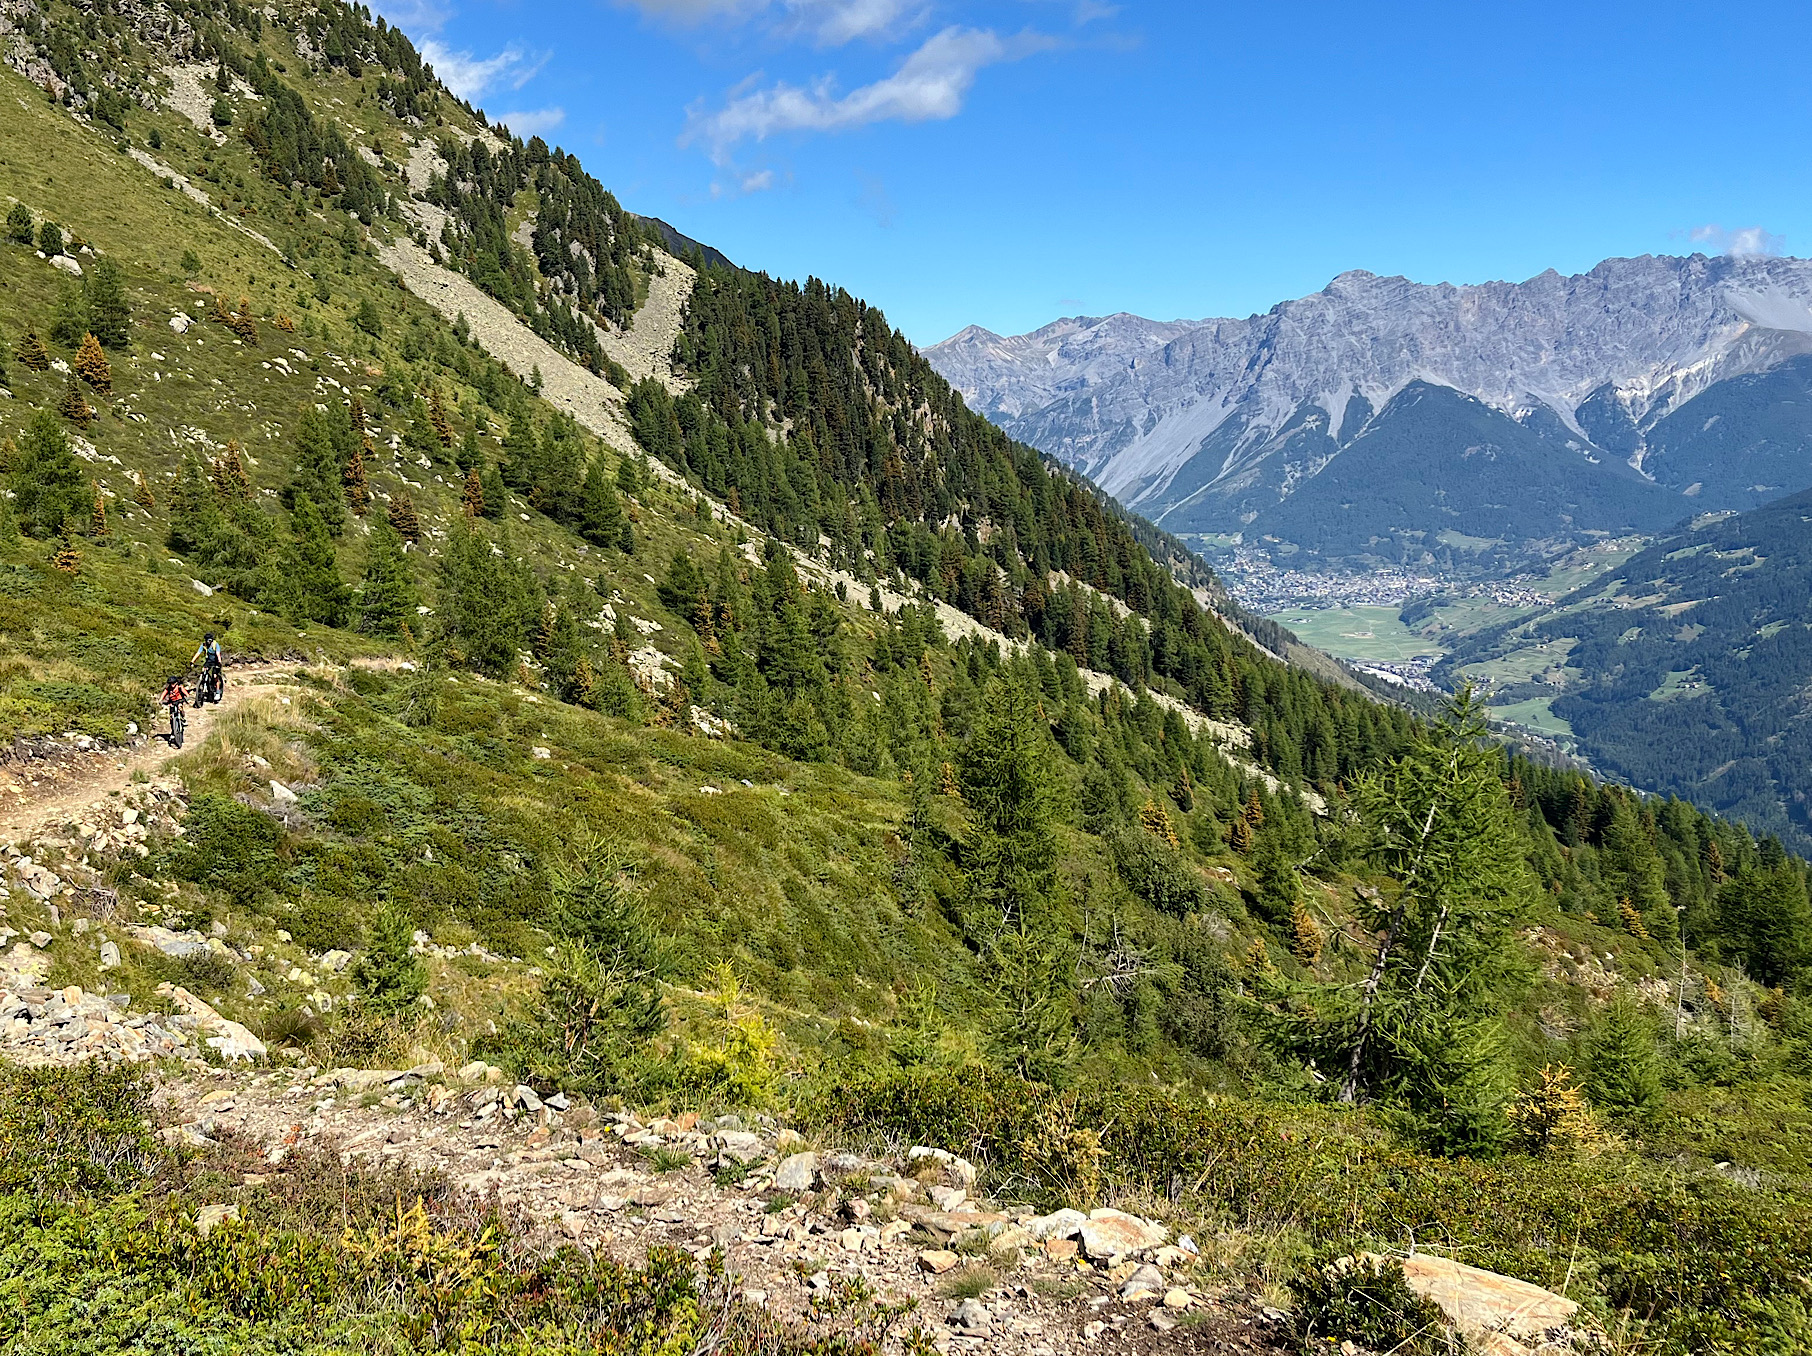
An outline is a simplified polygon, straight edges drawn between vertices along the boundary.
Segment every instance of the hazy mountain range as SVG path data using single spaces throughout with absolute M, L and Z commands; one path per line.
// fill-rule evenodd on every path
M 1456 287 L 1348 271 L 1320 292 L 1245 319 L 1156 322 L 1129 315 L 1066 319 L 1010 339 L 971 326 L 925 354 L 976 408 L 1022 439 L 1086 473 L 1130 507 L 1172 531 L 1276 538 L 1325 557 L 1408 556 L 1439 546 L 1518 553 L 1530 545 L 1606 532 L 1657 531 L 1699 511 L 1749 508 L 1812 483 L 1812 263 L 1795 258 L 1694 256 L 1609 259 L 1585 274 Z

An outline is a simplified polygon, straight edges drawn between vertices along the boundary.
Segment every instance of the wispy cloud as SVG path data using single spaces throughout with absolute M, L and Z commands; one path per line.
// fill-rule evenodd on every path
M 549 58 L 549 53 L 532 58 L 517 46 L 511 45 L 491 57 L 479 58 L 467 51 L 453 51 L 435 38 L 421 44 L 421 53 L 440 78 L 455 95 L 469 102 L 478 100 L 494 89 L 520 90 L 538 74 Z
M 451 16 L 451 8 L 440 0 L 379 0 L 373 7 L 391 23 L 412 33 L 438 32 Z
M 739 144 L 789 132 L 837 132 L 886 121 L 915 123 L 956 117 L 981 68 L 1018 59 L 1053 45 L 1050 39 L 1030 33 L 1006 39 L 994 32 L 952 26 L 936 34 L 905 59 L 892 75 L 839 96 L 833 76 L 825 76 L 807 88 L 783 82 L 733 95 L 724 107 L 714 112 L 694 108 L 681 144 L 704 142 L 720 162 Z
M 565 110 L 559 106 L 535 110 L 522 110 L 506 112 L 496 118 L 514 133 L 526 139 L 538 135 L 544 136 L 556 130 L 563 125 L 566 117 Z
M 1757 226 L 1729 229 L 1717 224 L 1707 224 L 1692 229 L 1688 234 L 1692 241 L 1713 251 L 1735 257 L 1752 256 L 1771 256 L 1781 254 L 1786 246 L 1784 237 Z
M 804 36 L 823 46 L 840 46 L 856 40 L 886 37 L 913 25 L 925 12 L 927 0 L 618 0 L 655 19 L 691 27 L 705 21 L 760 22 L 785 38 Z

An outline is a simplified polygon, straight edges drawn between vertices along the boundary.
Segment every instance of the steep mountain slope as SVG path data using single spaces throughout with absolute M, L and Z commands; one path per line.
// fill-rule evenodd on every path
M 1555 713 L 1570 723 L 1582 750 L 1600 767 L 1645 787 L 1682 796 L 1789 841 L 1801 852 L 1812 847 L 1812 744 L 1806 699 L 1812 676 L 1812 494 L 1798 493 L 1742 515 L 1714 515 L 1656 543 L 1607 578 L 1516 625 L 1471 637 L 1446 664 L 1450 680 L 1471 666 L 1544 647 L 1564 657 L 1564 667 L 1549 685 Z
M 1281 1276 L 1298 1283 L 1289 1349 L 1328 1337 L 1323 1252 L 1400 1250 L 1431 1235 L 1530 1282 L 1568 1287 L 1664 1356 L 1800 1343 L 1812 1224 L 1804 1023 L 1788 991 L 1812 965 L 1807 868 L 1732 824 L 1547 767 L 1276 662 L 1222 620 L 1212 579 L 1162 536 L 967 409 L 873 308 L 831 286 L 679 264 L 568 155 L 503 139 L 437 84 L 405 38 L 351 6 L 4 3 L 0 274 L 0 733 L 11 736 L 0 787 L 33 837 L 4 855 L 3 1046 L 50 1073 L 0 1072 L 0 1269 L 20 1301 L 0 1311 L 0 1342 L 277 1350 L 691 1351 L 866 1356 L 998 1340 L 1046 1300 L 1066 1316 L 1039 1344 L 1090 1350 L 1109 1315 L 1141 1351 L 1200 1351 Z M 209 628 L 283 681 L 212 716 L 180 759 L 39 829 L 44 764 L 111 766 L 164 726 L 152 699 Z M 215 1075 L 162 1139 L 134 1079 L 64 1066 L 127 1034 L 262 1042 L 273 1069 Z M 1038 1247 L 1027 1210 L 992 1211 L 986 1192 L 1051 1207 L 1160 1209 L 1199 1249 L 1115 1246 L 1113 1214 Z M 1237 1292 L 1204 1327 L 1131 1303 L 1115 1256 L 1142 1250 L 1178 1303 Z M 384 1126 L 430 1133 L 468 1181 L 358 1171 L 348 1157 L 415 1158 Z M 1430 841 L 1467 888 L 1440 899 L 1404 845 Z M 867 1155 L 879 1144 L 932 1147 L 908 1181 Z M 276 1146 L 226 1135 L 251 1112 L 283 1120 Z M 798 1135 L 823 1154 L 817 1175 L 773 1160 Z M 767 1259 L 733 1283 L 711 1254 Z M 765 1311 L 748 1279 L 795 1288 Z
M 1428 542 L 1475 508 L 1486 511 L 1480 533 L 1518 548 L 1550 538 L 1657 529 L 1698 508 L 1744 508 L 1812 483 L 1812 463 L 1795 451 L 1812 429 L 1812 406 L 1794 403 L 1802 357 L 1812 345 L 1812 265 L 1791 258 L 1645 258 L 1608 260 L 1584 275 L 1459 287 L 1347 272 L 1321 292 L 1244 320 L 1156 323 L 1129 316 L 1067 320 L 1010 340 L 971 327 L 925 353 L 968 399 L 1019 437 L 1081 469 L 1121 500 L 1172 531 L 1273 536 L 1327 555 L 1393 554 L 1378 543 Z M 1381 422 L 1393 423 L 1392 440 L 1415 451 L 1409 463 L 1348 475 L 1348 488 L 1319 490 L 1366 523 L 1373 540 L 1336 530 L 1324 541 L 1322 508 L 1295 506 Z M 1538 502 L 1505 518 L 1488 479 L 1475 497 L 1455 463 L 1478 448 L 1522 446 Z M 1448 388 L 1479 403 L 1464 430 L 1444 421 L 1445 402 L 1401 401 L 1416 386 Z M 1418 490 L 1449 476 L 1458 495 Z

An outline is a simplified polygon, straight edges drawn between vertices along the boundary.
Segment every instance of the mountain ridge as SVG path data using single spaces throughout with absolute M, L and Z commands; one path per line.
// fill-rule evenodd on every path
M 1025 441 L 1081 470 L 1122 501 L 1170 530 L 1261 534 L 1275 510 L 1349 447 L 1353 437 L 1415 380 L 1450 388 L 1484 403 L 1498 418 L 1539 431 L 1553 456 L 1625 463 L 1645 482 L 1701 502 L 1664 506 L 1635 483 L 1606 520 L 1558 525 L 1582 530 L 1657 529 L 1697 508 L 1754 506 L 1759 496 L 1803 487 L 1745 477 L 1737 465 L 1726 480 L 1682 479 L 1674 468 L 1694 462 L 1682 436 L 1655 439 L 1656 431 L 1698 396 L 1730 380 L 1767 374 L 1812 351 L 1812 262 L 1785 257 L 1644 256 L 1604 261 L 1585 273 L 1565 277 L 1551 268 L 1521 283 L 1426 284 L 1349 269 L 1320 291 L 1243 319 L 1152 321 L 1132 314 L 1064 318 L 1026 334 L 1002 337 L 975 325 L 923 351 L 972 404 Z M 1292 434 L 1318 413 L 1323 446 L 1292 445 Z M 1444 525 L 1427 518 L 1388 525 L 1431 536 Z M 1521 524 L 1538 538 L 1556 525 Z

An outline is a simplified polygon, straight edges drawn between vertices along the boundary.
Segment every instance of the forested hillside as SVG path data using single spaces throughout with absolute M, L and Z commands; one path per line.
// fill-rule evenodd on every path
M 1497 654 L 1543 646 L 1564 654 L 1563 687 L 1552 708 L 1570 723 L 1585 753 L 1610 773 L 1677 795 L 1781 837 L 1799 852 L 1811 848 L 1808 767 L 1812 755 L 1802 698 L 1812 671 L 1812 631 L 1805 612 L 1812 571 L 1807 544 L 1812 498 L 1801 493 L 1740 515 L 1716 516 L 1657 542 L 1607 579 L 1580 591 L 1522 623 L 1476 636 L 1449 661 L 1457 669 Z
M 792 284 L 707 263 L 677 324 L 673 377 L 640 380 L 581 418 L 551 396 L 611 370 L 647 286 L 682 274 L 570 155 L 502 138 L 438 86 L 403 36 L 355 7 L 56 4 L 7 14 L 0 266 L 0 723 L 14 742 L 9 915 L 19 991 L 122 995 L 148 1021 L 196 995 L 261 1037 L 278 1068 L 499 1067 L 538 1100 L 779 1121 L 827 1150 L 912 1142 L 970 1155 L 992 1191 L 1037 1204 L 1160 1210 L 1200 1245 L 1163 1263 L 1232 1303 L 1290 1305 L 1289 1340 L 1386 1340 L 1325 1292 L 1319 1262 L 1344 1251 L 1437 1247 L 1576 1295 L 1592 1320 L 1657 1352 L 1731 1351 L 1806 1339 L 1812 1217 L 1805 983 L 1812 954 L 1806 863 L 1727 820 L 1506 756 L 1467 699 L 1429 722 L 1269 657 L 1196 599 L 1214 583 L 1171 542 L 972 414 L 872 307 L 823 282 Z M 607 1276 L 436 1182 L 382 1257 L 450 1258 L 475 1285 L 370 1282 L 375 1235 L 298 1223 L 299 1178 L 204 1135 L 178 1191 L 137 1151 L 34 1193 L 30 1137 L 0 1120 L 0 1270 L 83 1297 L 145 1282 L 113 1244 L 63 1248 L 93 1209 L 181 1286 L 82 1314 L 97 1352 L 216 1339 L 248 1349 L 347 1350 L 393 1329 L 411 1350 L 471 1350 L 480 1331 L 501 1350 L 650 1350 L 698 1336 L 694 1259 L 680 1252 Z M 121 840 L 29 819 L 45 752 L 134 790 L 109 758 L 142 758 L 176 812 Z M 153 699 L 208 629 L 282 688 L 219 714 L 178 762 L 150 761 L 168 720 Z M 387 267 L 431 209 L 446 213 L 437 274 L 484 288 L 523 323 L 450 321 Z M 744 1350 L 866 1351 L 811 1327 L 756 1344 L 756 1301 L 727 1298 Z M 1076 1257 L 1028 1277 L 1063 1301 L 1126 1283 Z M 243 1216 L 192 1247 L 194 1193 L 237 1182 Z M 1018 1262 L 975 1241 L 958 1285 L 1010 1294 Z M 753 1215 L 797 1204 L 761 1175 L 721 1163 L 715 1187 L 756 1193 Z M 269 1270 L 265 1300 L 241 1305 L 226 1278 Z M 616 1313 L 647 1321 L 632 1347 L 604 1341 Z M 20 1077 L 22 1106 L 57 1101 L 59 1084 Z M 369 1183 L 339 1197 L 373 1230 Z M 331 1295 L 335 1338 L 306 1315 Z

